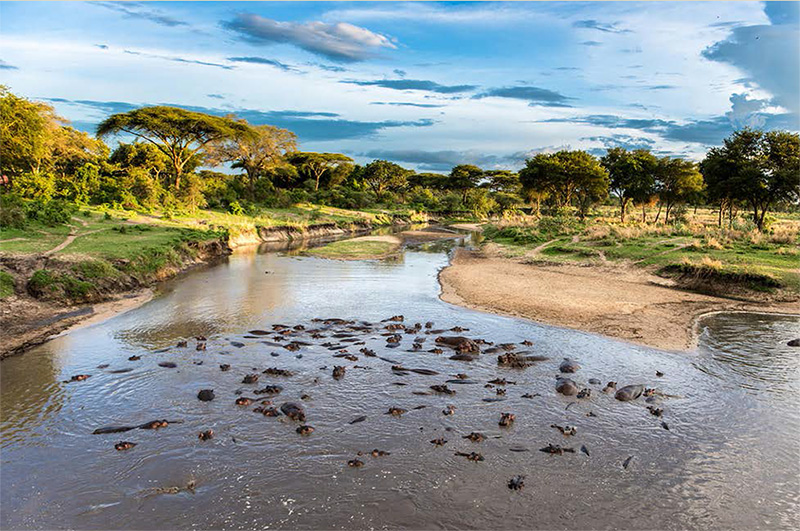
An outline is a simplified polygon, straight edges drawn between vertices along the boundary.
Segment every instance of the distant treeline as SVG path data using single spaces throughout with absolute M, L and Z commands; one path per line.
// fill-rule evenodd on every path
M 351 209 L 402 207 L 431 212 L 469 212 L 479 216 L 500 214 L 526 207 L 539 212 L 573 213 L 583 219 L 597 203 L 617 202 L 623 223 L 631 205 L 641 208 L 643 221 L 648 221 L 647 212 L 658 207 L 650 221 L 674 221 L 677 205 L 711 204 L 719 208 L 719 222 L 744 207 L 751 211 L 754 224 L 761 230 L 768 210 L 796 205 L 800 183 L 800 139 L 796 133 L 746 129 L 735 132 L 719 147 L 712 148 L 700 164 L 678 158 L 658 157 L 646 150 L 609 149 L 601 159 L 579 149 L 533 155 L 521 171 L 489 170 L 466 164 L 454 166 L 449 173 L 418 173 L 382 159 L 361 166 L 342 153 L 298 152 L 296 134 L 270 125 L 253 125 L 234 116 L 220 117 L 167 106 L 146 107 L 110 116 L 98 126 L 96 138 L 73 128 L 46 103 L 29 101 L 0 86 L 0 165 L 3 193 L 45 204 L 52 200 L 166 211 L 207 207 L 254 214 L 263 207 L 278 208 L 305 201 Z M 242 171 L 238 176 L 204 169 L 223 165 Z M 113 151 L 102 140 L 116 134 L 120 142 Z

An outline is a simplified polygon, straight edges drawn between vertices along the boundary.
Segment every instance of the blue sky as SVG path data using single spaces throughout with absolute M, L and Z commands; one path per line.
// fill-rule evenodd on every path
M 565 148 L 586 149 L 597 154 L 617 145 L 698 159 L 737 127 L 746 126 L 800 130 L 800 13 L 797 2 L 586 2 L 316 3 L 252 2 L 0 2 L 0 82 L 28 98 L 48 100 L 79 129 L 90 130 L 108 114 L 154 104 L 171 104 L 218 114 L 234 113 L 255 123 L 269 123 L 296 131 L 303 150 L 344 152 L 362 162 L 381 157 L 418 169 L 441 170 L 459 163 L 475 163 L 487 168 L 519 168 L 531 153 Z

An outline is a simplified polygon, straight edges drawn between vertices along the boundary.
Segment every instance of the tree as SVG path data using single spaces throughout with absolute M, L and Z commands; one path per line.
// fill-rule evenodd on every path
M 526 167 L 521 170 L 519 174 L 523 189 L 526 193 L 547 194 L 554 199 L 557 209 L 576 203 L 579 215 L 583 220 L 591 205 L 607 196 L 609 181 L 608 173 L 595 157 L 584 151 L 571 151 L 564 150 L 551 154 L 538 154 L 526 161 Z
M 677 158 L 665 157 L 659 160 L 658 181 L 658 194 L 660 203 L 666 207 L 664 223 L 668 223 L 670 211 L 675 204 L 686 200 L 701 191 L 703 187 L 703 179 L 695 163 Z
M 489 170 L 484 173 L 485 177 L 488 179 L 484 186 L 493 192 L 503 192 L 509 194 L 517 194 L 521 191 L 522 186 L 517 173 L 507 170 Z
M 730 206 L 738 199 L 751 205 L 753 220 L 759 230 L 763 230 L 765 215 L 776 202 L 797 200 L 800 184 L 800 138 L 798 134 L 780 131 L 766 133 L 758 130 L 745 129 L 735 132 L 725 140 L 722 147 L 711 149 L 701 164 L 701 171 L 708 187 L 709 197 L 720 202 L 720 224 L 723 206 L 726 201 Z
M 187 164 L 194 157 L 202 152 L 209 144 L 240 135 L 252 134 L 249 126 L 229 118 L 220 117 L 169 106 L 152 106 L 112 115 L 98 125 L 97 132 L 99 137 L 122 133 L 130 134 L 154 145 L 168 157 L 171 163 L 175 190 L 180 189 L 181 179 Z
M 315 190 L 318 190 L 320 186 L 320 181 L 324 174 L 331 173 L 338 168 L 347 169 L 352 169 L 352 165 L 353 159 L 342 154 L 334 153 L 298 152 L 287 154 L 287 161 L 291 164 L 296 167 L 299 173 L 304 174 L 315 180 Z
M 473 165 L 464 164 L 458 165 L 452 168 L 448 179 L 448 189 L 461 191 L 462 195 L 462 203 L 466 203 L 467 193 L 469 190 L 475 188 L 484 175 L 483 170 Z
M 256 180 L 268 173 L 269 170 L 285 164 L 284 158 L 285 154 L 296 150 L 296 135 L 288 130 L 268 125 L 251 126 L 252 133 L 248 134 L 237 133 L 233 137 L 222 139 L 212 143 L 208 150 L 208 161 L 214 165 L 226 162 L 232 162 L 231 167 L 242 169 L 246 172 L 251 197 L 254 193 Z
M 407 177 L 413 173 L 394 163 L 383 160 L 375 160 L 362 168 L 361 177 L 363 181 L 375 194 L 378 201 L 381 201 L 384 195 L 388 191 L 395 191 L 400 189 L 407 183 Z
M 601 163 L 608 172 L 610 177 L 610 188 L 619 199 L 621 208 L 620 219 L 624 224 L 627 206 L 631 201 L 644 204 L 654 193 L 655 179 L 655 169 L 659 160 L 647 150 L 637 150 L 630 152 L 623 148 L 610 148 L 606 155 L 601 159 Z
M 27 173 L 37 174 L 46 169 L 48 164 L 52 159 L 52 148 L 55 132 L 66 120 L 57 115 L 52 106 L 43 103 L 29 101 L 10 92 L 7 87 L 0 85 L 0 171 L 13 179 Z

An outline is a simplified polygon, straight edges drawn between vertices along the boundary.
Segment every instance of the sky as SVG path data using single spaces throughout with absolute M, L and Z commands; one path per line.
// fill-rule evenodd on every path
M 302 150 L 346 153 L 363 163 L 380 157 L 422 171 L 444 171 L 457 164 L 476 164 L 486 169 L 519 169 L 533 153 L 580 148 L 601 156 L 609 147 L 648 148 L 655 153 L 701 160 L 708 147 L 718 144 L 734 130 L 745 126 L 800 131 L 800 3 L 792 2 L 228 2 L 0 2 L 0 82 L 21 96 L 49 102 L 78 129 L 91 132 L 105 116 L 147 105 L 172 105 L 215 114 L 235 114 L 255 124 L 270 124 L 295 131 Z

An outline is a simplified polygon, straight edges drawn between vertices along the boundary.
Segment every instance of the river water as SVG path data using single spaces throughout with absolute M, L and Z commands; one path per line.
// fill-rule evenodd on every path
M 70 333 L 1 364 L 0 526 L 4 529 L 365 528 L 683 529 L 688 528 L 787 529 L 800 527 L 800 351 L 784 344 L 798 334 L 798 318 L 749 314 L 717 314 L 702 320 L 699 349 L 691 353 L 662 352 L 584 333 L 459 308 L 438 300 L 437 272 L 448 263 L 448 243 L 411 247 L 396 261 L 339 262 L 267 250 L 239 250 L 221 264 L 192 272 L 167 285 L 162 294 L 143 306 L 102 323 Z M 495 353 L 467 363 L 429 352 L 437 335 L 417 334 L 427 339 L 421 352 L 409 352 L 414 334 L 404 334 L 399 348 L 388 348 L 380 330 L 358 335 L 380 357 L 366 357 L 357 352 L 363 345 L 342 345 L 360 358 L 355 362 L 333 357 L 337 352 L 320 345 L 345 327 L 332 327 L 323 339 L 298 338 L 313 344 L 294 352 L 260 342 L 273 337 L 245 337 L 250 329 L 270 329 L 274 323 L 320 327 L 311 318 L 339 318 L 373 322 L 403 313 L 407 323 L 433 321 L 433 328 L 468 327 L 464 335 L 498 343 L 532 341 L 531 353 L 551 358 L 524 370 L 498 368 Z M 301 437 L 288 417 L 271 418 L 234 404 L 239 389 L 247 397 L 266 383 L 284 386 L 272 402 L 301 402 L 315 433 Z M 650 414 L 643 399 L 623 404 L 586 382 L 591 378 L 658 388 L 663 419 Z M 556 394 L 553 387 L 561 358 L 569 356 L 582 366 L 572 378 L 592 389 L 591 397 L 581 401 Z M 157 418 L 178 422 L 161 429 L 94 435 L 93 429 L 111 425 L 137 425 Z M 416 394 L 463 372 L 477 385 L 450 385 L 456 395 Z M 262 376 L 257 385 L 242 384 L 243 376 L 270 367 L 289 369 L 293 377 Z M 392 360 L 407 367 L 433 369 L 439 375 L 399 374 L 391 370 Z M 513 381 L 502 398 L 483 384 L 500 376 Z M 551 443 L 574 448 L 577 452 L 554 456 L 537 450 Z M 517 421 L 508 429 L 497 426 L 501 412 L 514 412 Z M 509 490 L 507 481 L 516 474 L 525 476 L 523 490 Z M 487 440 L 476 444 L 461 437 L 473 431 L 485 433 Z M 563 436 L 551 424 L 576 426 L 575 436 Z M 199 389 L 215 389 L 215 401 L 197 400 Z M 482 463 L 454 455 L 457 451 L 482 453 Z M 334 364 L 348 367 L 342 380 L 330 377 Z M 138 443 L 130 450 L 116 451 L 113 444 L 123 440 Z M 194 350 L 198 334 L 208 338 L 206 351 Z M 401 418 L 385 414 L 390 406 L 409 410 Z M 81 372 L 92 376 L 84 382 L 62 382 Z M 213 428 L 213 440 L 201 441 L 198 432 Z M 363 468 L 347 466 L 362 451 Z M 371 449 L 386 450 L 390 455 L 372 458 Z M 440 448 L 428 442 L 441 437 L 449 442 Z M 441 413 L 449 403 L 457 408 L 452 416 Z M 189 348 L 175 348 L 180 339 L 189 339 Z M 364 422 L 348 424 L 364 414 Z

